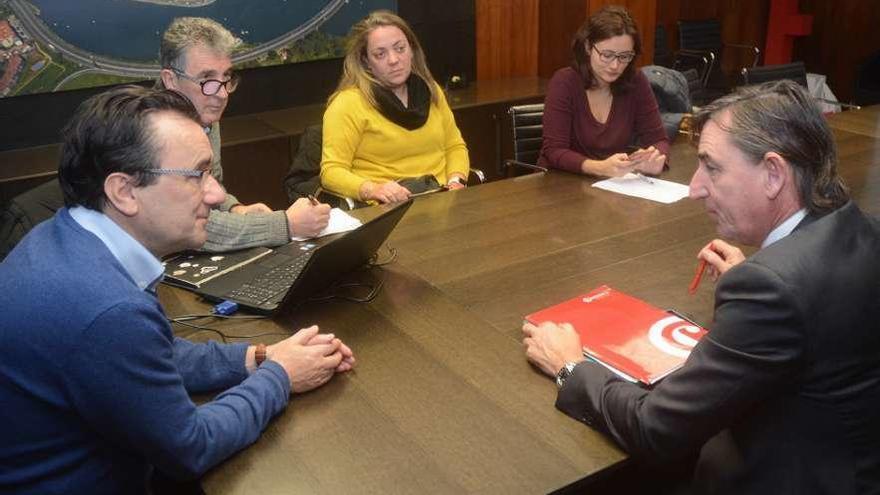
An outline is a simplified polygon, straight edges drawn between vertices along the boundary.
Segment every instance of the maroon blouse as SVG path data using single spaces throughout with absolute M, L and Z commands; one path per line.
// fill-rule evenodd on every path
M 614 96 L 608 118 L 605 124 L 596 121 L 590 109 L 581 77 L 574 69 L 569 67 L 557 70 L 548 85 L 543 116 L 543 143 L 538 165 L 580 173 L 582 162 L 586 159 L 604 159 L 615 153 L 626 152 L 629 145 L 637 144 L 644 149 L 652 145 L 668 157 L 669 143 L 660 116 L 657 104 L 648 80 L 640 70 L 636 70 L 628 91 Z

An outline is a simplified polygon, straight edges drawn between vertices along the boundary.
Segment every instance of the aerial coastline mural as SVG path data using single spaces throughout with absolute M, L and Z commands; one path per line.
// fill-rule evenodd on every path
M 237 69 L 339 57 L 343 54 L 345 36 L 351 25 L 371 11 L 382 8 L 396 11 L 397 0 L 199 0 L 0 0 L 0 97 L 92 87 L 152 79 L 159 73 L 158 52 L 160 35 L 173 18 L 183 16 L 209 17 L 224 25 L 244 42 L 234 55 L 233 61 Z

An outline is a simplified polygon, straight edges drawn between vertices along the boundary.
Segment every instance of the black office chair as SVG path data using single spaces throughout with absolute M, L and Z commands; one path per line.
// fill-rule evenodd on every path
M 30 230 L 40 223 L 54 216 L 57 210 L 64 206 L 63 194 L 57 179 L 53 179 L 15 197 L 6 205 L 0 208 L 0 261 L 2 261 Z
M 669 48 L 667 34 L 664 25 L 658 25 L 655 27 L 654 44 L 654 51 L 653 64 L 659 66 L 672 68 L 674 63 L 674 53 Z
M 543 126 L 542 122 L 544 109 L 544 103 L 513 106 L 509 108 L 508 112 L 511 117 L 513 134 L 513 159 L 508 159 L 503 162 L 504 175 L 509 176 L 513 167 L 517 167 L 538 172 L 547 172 L 547 168 L 538 166 L 537 162 L 540 155 L 542 146 Z
M 854 87 L 854 102 L 860 105 L 871 105 L 880 103 L 880 50 L 871 55 L 859 66 Z
M 691 68 L 697 69 L 701 76 L 702 90 L 699 95 L 692 95 L 698 104 L 704 104 L 728 92 L 729 88 L 728 79 L 722 71 L 722 59 L 725 48 L 735 48 L 749 51 L 752 56 L 750 67 L 756 66 L 760 57 L 760 49 L 752 45 L 728 43 L 723 42 L 721 36 L 721 25 L 717 19 L 707 19 L 703 20 L 682 20 L 678 21 L 680 51 L 676 55 L 676 63 L 674 68 L 681 71 Z
M 287 175 L 284 180 L 284 186 L 291 204 L 301 198 L 307 198 L 311 195 L 315 195 L 319 200 L 333 207 L 338 207 L 345 210 L 350 210 L 367 204 L 334 194 L 321 188 L 320 171 L 320 166 L 322 155 L 322 124 L 306 126 L 299 141 L 299 145 L 294 155 Z
M 808 88 L 807 73 L 804 63 L 800 61 L 786 64 L 770 65 L 755 67 L 747 67 L 742 69 L 740 75 L 740 81 L 742 85 L 751 85 L 760 84 L 766 82 L 782 80 L 791 80 L 805 88 Z M 860 109 L 858 105 L 850 104 L 819 97 L 812 97 L 818 102 L 829 104 L 834 106 L 838 106 L 842 109 Z

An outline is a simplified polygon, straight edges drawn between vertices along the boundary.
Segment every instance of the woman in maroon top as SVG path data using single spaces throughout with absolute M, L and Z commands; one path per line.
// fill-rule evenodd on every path
M 538 165 L 598 176 L 615 177 L 634 172 L 656 175 L 664 170 L 669 143 L 660 118 L 658 107 L 647 79 L 631 62 L 641 51 L 640 37 L 634 21 L 625 9 L 610 5 L 592 16 L 578 31 L 572 43 L 574 59 L 571 67 L 560 69 L 554 74 L 548 86 L 543 117 L 543 145 Z

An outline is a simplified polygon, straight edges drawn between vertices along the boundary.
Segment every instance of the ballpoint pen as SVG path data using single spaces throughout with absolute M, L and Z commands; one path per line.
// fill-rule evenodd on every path
M 319 185 L 313 194 L 309 194 L 308 197 L 312 205 L 316 206 L 320 204 L 319 200 L 318 202 L 317 196 L 319 196 L 322 191 L 322 186 Z
M 701 259 L 699 263 L 694 277 L 688 289 L 688 294 L 694 295 L 700 283 L 704 272 L 707 265 L 707 261 L 705 259 Z M 706 247 L 714 251 L 714 247 L 711 241 Z
M 645 176 L 639 172 L 634 172 L 635 175 L 638 179 L 643 181 L 649 184 L 654 184 L 654 180 L 646 176 Z
M 706 260 L 702 259 L 699 263 L 694 277 L 688 289 L 688 294 L 694 295 L 700 283 L 707 264 Z

